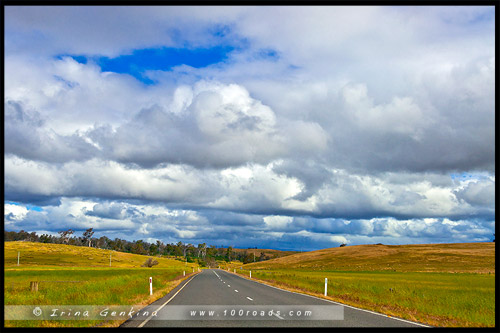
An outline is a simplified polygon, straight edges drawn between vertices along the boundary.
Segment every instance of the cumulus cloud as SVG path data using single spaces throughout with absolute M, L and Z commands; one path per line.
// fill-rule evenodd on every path
M 103 218 L 114 219 L 123 219 L 127 217 L 130 213 L 125 206 L 115 202 L 109 203 L 98 203 L 93 206 L 92 210 L 85 210 L 85 214 L 89 216 L 95 216 Z
M 8 101 L 4 104 L 5 134 L 5 138 L 4 145 L 6 154 L 11 154 L 25 158 L 35 160 L 40 160 L 55 163 L 67 162 L 72 160 L 77 161 L 85 160 L 96 154 L 96 148 L 83 137 L 77 133 L 69 135 L 61 135 L 49 129 L 43 127 L 44 120 L 37 111 L 28 110 L 20 103 L 12 101 Z
M 28 196 L 44 196 L 65 197 L 78 196 L 117 199 L 149 200 L 171 204 L 183 204 L 193 207 L 217 209 L 246 213 L 269 214 L 273 213 L 298 215 L 303 214 L 324 217 L 352 218 L 385 216 L 408 217 L 459 216 L 479 214 L 494 215 L 494 201 L 489 196 L 493 193 L 493 182 L 489 178 L 477 181 L 474 185 L 449 182 L 447 186 L 442 186 L 446 181 L 431 183 L 426 176 L 414 177 L 412 182 L 399 180 L 394 174 L 376 177 L 349 173 L 345 170 L 328 169 L 314 191 L 303 183 L 308 175 L 298 175 L 303 179 L 273 171 L 278 162 L 264 166 L 256 164 L 236 168 L 201 170 L 185 165 L 168 164 L 154 169 L 127 168 L 121 164 L 94 159 L 84 163 L 71 162 L 58 167 L 17 158 L 7 158 L 5 164 L 6 180 L 5 187 L 8 200 L 17 193 L 24 193 Z M 303 190 L 308 196 L 300 196 Z M 438 180 L 440 175 L 432 175 Z M 103 211 L 104 207 L 95 207 Z
M 192 87 L 183 86 L 175 90 L 171 105 L 164 107 L 157 105 L 140 110 L 131 120 L 115 128 L 103 125 L 88 130 L 85 135 L 101 149 L 101 154 L 122 163 L 133 163 L 146 167 L 153 167 L 161 163 L 185 163 L 199 168 L 236 166 L 251 163 L 265 164 L 275 159 L 300 152 L 305 155 L 323 151 L 327 148 L 328 135 L 319 124 L 313 122 L 281 120 L 277 118 L 271 108 L 252 98 L 246 89 L 236 84 L 225 85 L 217 82 L 200 81 Z M 290 136 L 291 131 L 297 135 Z
M 495 176 L 494 113 L 495 101 L 494 8 L 486 7 L 362 7 L 253 7 L 22 7 L 6 7 L 5 102 L 5 223 L 10 227 L 52 231 L 62 225 L 80 229 L 90 227 L 116 235 L 132 229 L 135 238 L 216 242 L 244 246 L 271 242 L 288 249 L 300 244 L 310 248 L 381 241 L 385 243 L 485 239 L 494 229 Z M 130 73 L 103 70 L 97 58 L 133 55 L 135 50 L 170 47 L 194 50 L 229 45 L 223 61 L 200 67 L 183 64 L 169 68 L 136 69 L 153 83 L 140 82 Z M 476 176 L 471 179 L 457 179 L 450 176 L 461 172 Z M 25 208 L 29 203 L 44 207 L 38 211 Z
M 495 180 L 489 177 L 488 178 L 466 182 L 466 184 L 456 190 L 455 189 L 455 194 L 458 199 L 466 202 L 470 205 L 481 207 L 488 207 L 493 208 L 495 204 Z

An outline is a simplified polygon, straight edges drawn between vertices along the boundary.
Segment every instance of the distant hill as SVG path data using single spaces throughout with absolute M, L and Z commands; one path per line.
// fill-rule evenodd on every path
M 295 254 L 300 253 L 299 251 L 286 251 L 270 249 L 262 249 L 256 248 L 258 249 L 250 248 L 245 249 L 241 248 L 233 248 L 232 251 L 239 254 L 247 252 L 246 253 L 251 255 L 255 254 L 255 257 L 258 258 L 262 253 L 266 256 L 272 259 L 277 258 L 279 258 Z
M 20 267 L 23 268 L 28 266 L 33 268 L 46 266 L 73 267 L 109 267 L 111 258 L 111 267 L 132 268 L 140 267 L 150 256 L 134 254 L 88 247 L 59 244 L 42 243 L 19 241 L 13 241 L 9 242 L 4 242 L 4 268 L 16 268 L 18 252 L 20 253 Z M 185 264 L 177 260 L 165 258 L 153 257 L 159 262 L 155 267 L 163 268 L 174 266 L 184 266 Z
M 291 269 L 346 271 L 370 271 L 453 272 L 495 273 L 495 243 L 491 242 L 484 243 L 421 244 L 409 245 L 365 245 L 347 246 L 293 254 L 270 260 L 264 262 L 252 263 L 245 265 L 245 269 Z

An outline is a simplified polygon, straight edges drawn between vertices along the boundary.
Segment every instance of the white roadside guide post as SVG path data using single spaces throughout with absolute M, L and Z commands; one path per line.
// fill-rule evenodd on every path
M 152 279 L 152 277 L 149 278 L 150 286 L 150 295 L 153 295 Z
M 18 266 L 19 266 L 20 254 L 20 252 L 18 252 L 17 265 Z
M 324 288 L 325 292 L 324 290 L 324 296 L 327 296 L 327 278 L 325 278 L 325 290 Z
M 249 277 L 251 280 L 252 275 L 251 277 L 251 269 L 249 272 Z

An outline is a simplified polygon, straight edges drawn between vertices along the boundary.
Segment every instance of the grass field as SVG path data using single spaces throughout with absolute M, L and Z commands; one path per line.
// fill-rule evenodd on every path
M 353 271 L 383 271 L 416 272 L 495 273 L 495 243 L 487 243 L 424 244 L 408 245 L 362 245 L 333 248 L 301 253 L 292 255 L 263 262 L 249 264 L 245 267 L 256 269 L 273 267 L 273 269 L 284 268 L 294 268 L 314 270 Z
M 328 278 L 328 293 L 327 298 L 338 302 L 436 326 L 455 327 L 495 327 L 495 252 L 494 243 L 465 243 L 459 244 L 406 245 L 402 246 L 370 245 L 350 246 L 294 254 L 272 260 L 244 265 L 238 262 L 233 262 L 220 267 L 248 276 L 252 270 L 252 278 L 288 289 L 323 297 L 324 279 Z M 4 246 L 4 305 L 129 305 L 146 305 L 166 294 L 180 282 L 186 271 L 186 277 L 195 270 L 194 265 L 169 258 L 155 258 L 160 263 L 152 268 L 140 267 L 148 257 L 98 249 L 65 245 L 22 242 L 6 242 Z M 44 326 L 97 326 L 104 323 L 95 321 L 33 321 L 6 321 L 5 326 L 37 327 Z M 39 292 L 30 292 L 30 281 L 39 281 Z M 148 278 L 152 276 L 154 295 L 150 297 Z M 119 322 L 104 322 L 105 326 L 117 326 Z M 16 259 L 20 252 L 19 267 Z
M 433 326 L 456 327 L 495 327 L 495 261 L 494 243 L 469 243 L 461 244 L 407 245 L 403 246 L 365 245 L 328 249 L 293 255 L 264 262 L 244 265 L 242 270 L 237 269 L 237 273 L 248 276 L 251 269 L 252 278 L 287 289 L 323 297 L 325 277 L 328 279 L 328 299 L 406 319 L 421 322 Z
M 193 273 L 195 267 L 180 261 L 166 258 L 156 258 L 159 264 L 151 268 L 141 266 L 148 257 L 139 255 L 115 252 L 111 252 L 111 268 L 109 264 L 110 251 L 97 249 L 56 244 L 47 244 L 23 242 L 6 242 L 4 246 L 4 305 L 145 305 L 165 295 L 181 281 L 185 271 L 186 277 Z M 94 326 L 102 323 L 97 321 L 31 321 L 6 321 L 5 326 L 37 327 L 42 326 Z M 30 291 L 30 281 L 39 281 L 39 292 Z M 149 277 L 153 278 L 153 295 L 149 296 Z M 20 251 L 20 265 L 17 267 L 17 255 Z M 116 326 L 118 322 L 105 322 L 110 326 Z

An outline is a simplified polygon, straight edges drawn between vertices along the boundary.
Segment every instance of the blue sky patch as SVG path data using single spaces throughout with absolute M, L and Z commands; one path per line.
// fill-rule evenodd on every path
M 29 205 L 31 204 L 25 205 L 23 205 L 19 203 L 11 201 L 7 201 L 3 202 L 6 204 L 10 204 L 18 206 L 24 206 L 26 209 L 41 212 L 43 210 L 42 207 L 34 205 Z
M 176 66 L 183 65 L 187 65 L 196 68 L 201 68 L 224 61 L 228 58 L 229 53 L 235 49 L 230 46 L 217 46 L 210 48 L 199 48 L 195 49 L 179 48 L 170 48 L 166 47 L 139 49 L 132 52 L 132 54 L 118 56 L 114 58 L 104 57 L 92 57 L 88 58 L 81 55 L 68 55 L 76 61 L 85 64 L 91 59 L 99 66 L 103 72 L 112 72 L 125 74 L 129 74 L 145 84 L 152 84 L 155 82 L 144 76 L 144 72 L 148 70 L 160 70 L 167 71 Z M 56 57 L 62 59 L 63 55 Z
M 458 180 L 466 180 L 477 179 L 479 180 L 488 178 L 489 177 L 485 174 L 477 173 L 461 172 L 463 173 L 451 173 L 450 175 L 453 180 L 457 179 Z

